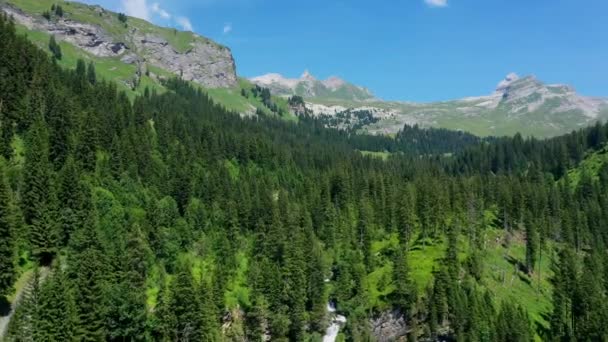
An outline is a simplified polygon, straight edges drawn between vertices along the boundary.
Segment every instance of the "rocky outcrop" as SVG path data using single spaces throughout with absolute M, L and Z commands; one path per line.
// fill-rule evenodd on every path
M 31 30 L 39 31 L 54 35 L 58 41 L 65 41 L 81 49 L 94 56 L 104 58 L 119 58 L 124 64 L 138 64 L 138 70 L 142 69 L 143 64 L 152 65 L 181 77 L 186 80 L 195 82 L 210 88 L 234 87 L 238 84 L 235 63 L 230 50 L 209 40 L 195 36 L 186 51 L 178 51 L 165 38 L 144 32 L 135 27 L 131 28 L 126 36 L 113 36 L 98 25 L 76 21 L 67 17 L 48 20 L 44 17 L 27 13 L 9 4 L 0 4 L 0 8 L 15 19 L 15 21 Z M 101 16 L 106 11 L 99 7 L 90 7 Z
M 137 50 L 142 52 L 146 59 L 146 62 L 164 69 L 181 77 L 186 80 L 197 82 L 207 87 L 216 88 L 237 86 L 237 80 L 235 62 L 229 49 L 207 40 L 195 40 L 187 51 L 181 53 L 177 51 L 164 38 L 138 32 L 134 32 L 134 43 Z
M 55 35 L 57 40 L 68 42 L 82 49 L 95 56 L 102 57 L 110 57 L 122 55 L 128 48 L 124 43 L 116 42 L 98 26 L 85 23 L 76 22 L 69 19 L 48 20 L 42 17 L 33 16 L 22 11 L 10 5 L 0 5 L 3 11 L 14 18 L 15 22 L 20 24 L 31 30 L 41 31 L 50 34 Z
M 222 320 L 222 324 L 221 328 L 222 334 L 226 341 L 239 342 L 243 342 L 247 341 L 244 330 L 244 322 L 245 320 L 244 313 L 239 307 L 230 311 L 226 312 Z
M 405 341 L 406 340 L 405 336 L 407 335 L 407 327 L 405 319 L 399 311 L 394 310 L 392 311 L 384 311 L 369 321 L 371 330 L 377 342 Z

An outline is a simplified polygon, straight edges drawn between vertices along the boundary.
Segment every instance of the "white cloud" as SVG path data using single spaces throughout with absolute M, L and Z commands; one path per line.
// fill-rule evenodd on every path
M 121 0 L 122 5 L 122 9 L 127 15 L 143 19 L 148 21 L 152 21 L 152 17 L 161 18 L 167 20 L 174 18 L 174 22 L 186 31 L 195 31 L 189 18 L 181 16 L 174 16 L 168 11 L 161 7 L 161 5 L 157 2 L 152 3 L 151 5 L 147 3 L 147 0 Z
M 155 13 L 157 14 L 164 19 L 169 19 L 171 18 L 171 14 L 164 9 L 160 7 L 159 3 L 153 3 L 151 7 L 151 10 Z
M 424 0 L 426 4 L 432 7 L 447 7 L 448 5 L 448 0 Z
M 145 0 L 122 0 L 122 9 L 127 15 L 139 18 L 150 21 L 150 10 Z
M 223 33 L 226 34 L 230 33 L 231 32 L 233 28 L 231 23 L 226 23 L 223 28 Z
M 179 25 L 186 31 L 194 31 L 193 27 L 190 21 L 187 17 L 177 17 L 176 20 Z

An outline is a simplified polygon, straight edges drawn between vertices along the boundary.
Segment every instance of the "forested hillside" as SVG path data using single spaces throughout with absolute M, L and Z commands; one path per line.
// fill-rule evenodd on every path
M 94 65 L 79 61 L 70 69 L 62 69 L 52 58 L 19 34 L 9 19 L 0 15 L 0 294 L 6 341 L 321 341 L 332 318 L 327 303 L 347 318 L 337 339 L 349 341 L 390 340 L 529 341 L 600 341 L 608 339 L 608 253 L 608 164 L 578 172 L 576 183 L 570 179 L 582 162 L 598 155 L 607 142 L 608 125 L 599 125 L 550 140 L 525 139 L 519 136 L 481 141 L 460 133 L 405 128 L 392 143 L 379 138 L 353 137 L 352 132 L 325 129 L 322 121 L 307 117 L 297 123 L 266 115 L 243 117 L 214 104 L 203 91 L 179 79 L 166 80 L 164 94 L 148 91 L 132 100 L 113 83 L 97 79 Z M 366 156 L 358 151 L 386 151 L 395 152 L 385 160 Z M 449 150 L 444 140 L 459 141 L 457 150 Z M 8 317 L 9 305 L 17 302 L 15 313 Z

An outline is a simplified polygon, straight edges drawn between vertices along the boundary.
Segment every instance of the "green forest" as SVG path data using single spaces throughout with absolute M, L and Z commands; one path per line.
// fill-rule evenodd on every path
M 214 103 L 201 89 L 179 79 L 166 80 L 163 94 L 149 90 L 134 99 L 97 75 L 94 64 L 80 60 L 69 70 L 56 65 L 61 53 L 52 39 L 49 54 L 31 43 L 6 16 L 0 16 L 0 316 L 7 325 L 0 340 L 22 341 L 322 341 L 331 320 L 328 305 L 345 317 L 337 341 L 381 341 L 376 327 L 388 313 L 400 321 L 401 336 L 386 336 L 386 340 L 429 341 L 608 341 L 608 124 L 600 124 L 547 140 L 516 136 L 480 139 L 466 133 L 406 126 L 394 137 L 358 135 L 354 130 L 327 129 L 325 119 L 302 115 L 298 122 L 264 114 L 244 118 Z

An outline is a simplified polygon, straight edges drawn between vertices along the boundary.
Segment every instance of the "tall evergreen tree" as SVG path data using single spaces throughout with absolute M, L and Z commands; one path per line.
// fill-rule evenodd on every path
M 15 271 L 13 261 L 15 247 L 14 224 L 14 220 L 11 201 L 11 191 L 6 179 L 4 162 L 0 160 L 0 297 L 7 295 L 10 291 L 15 277 Z
M 525 223 L 526 241 L 526 259 L 525 257 L 526 264 L 526 268 L 529 274 L 534 272 L 535 265 L 538 257 L 539 244 L 539 237 L 538 230 L 535 223 L 533 221 L 529 212 Z
M 49 42 L 49 49 L 55 59 L 60 60 L 62 59 L 62 54 L 60 45 L 57 43 L 54 35 L 51 35 Z
M 34 254 L 41 262 L 48 263 L 56 252 L 57 245 L 59 238 L 55 214 L 56 199 L 53 186 L 52 173 L 48 158 L 48 135 L 43 118 L 38 118 L 35 122 L 28 137 L 24 168 L 22 204 L 25 223 L 30 227 L 29 236 Z
M 175 325 L 171 328 L 172 334 L 172 339 L 182 341 L 197 341 L 202 340 L 205 331 L 203 331 L 203 322 L 202 307 L 199 294 L 197 293 L 195 284 L 190 270 L 190 266 L 186 264 L 180 264 L 178 271 L 172 285 L 171 307 L 175 315 L 176 320 Z

